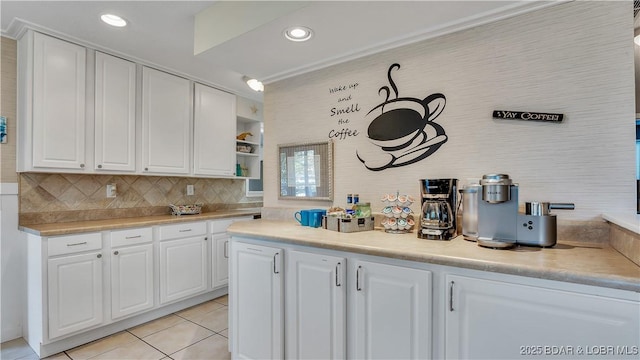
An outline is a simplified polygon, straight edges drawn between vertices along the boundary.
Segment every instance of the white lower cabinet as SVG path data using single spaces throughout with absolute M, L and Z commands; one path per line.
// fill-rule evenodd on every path
M 129 246 L 113 249 L 111 256 L 111 297 L 112 319 L 116 319 L 142 311 L 153 307 L 153 245 L 149 243 L 141 245 Z
M 194 295 L 207 290 L 208 286 L 207 274 L 208 270 L 208 240 L 205 222 L 174 225 L 160 226 L 160 275 L 160 305 Z
M 227 233 L 212 234 L 212 247 L 215 247 L 215 254 L 214 261 L 212 264 L 212 287 L 216 288 L 224 286 L 228 284 L 229 272 L 228 265 L 229 267 L 229 243 L 230 237 Z
M 365 359 L 431 359 L 431 296 L 431 271 L 365 261 L 355 260 L 351 267 L 355 272 L 354 296 L 350 298 L 350 323 L 349 327 L 350 351 L 350 358 Z
M 296 251 L 287 251 L 286 256 L 285 317 L 286 321 L 285 352 L 287 359 L 346 359 L 346 300 L 347 296 L 346 271 L 346 258 Z
M 438 265 L 369 256 L 271 241 L 233 237 L 230 282 L 230 334 L 232 357 L 238 359 L 418 359 L 444 358 L 449 359 L 583 358 L 614 359 L 638 358 L 640 352 L 640 294 L 627 291 Z
M 103 320 L 103 262 L 101 250 L 101 239 L 99 233 L 75 236 L 68 236 L 50 239 L 49 248 L 50 257 L 47 261 L 48 311 L 49 318 L 48 322 L 49 338 L 55 338 L 100 324 Z
M 282 249 L 236 241 L 232 242 L 232 265 L 231 292 L 233 357 L 239 359 L 283 359 L 280 349 L 285 348 L 284 357 L 288 359 L 427 359 L 431 358 L 431 272 L 422 270 L 318 253 L 285 249 L 285 274 L 279 271 Z M 285 300 L 280 299 L 282 275 L 287 279 L 284 289 Z M 285 336 L 282 339 L 281 310 L 284 304 Z
M 232 355 L 233 359 L 282 359 L 284 355 L 284 336 L 283 261 L 283 249 L 238 242 L 232 242 L 231 253 L 232 263 L 230 283 L 230 305 L 231 317 L 230 326 Z
M 151 227 L 122 230 L 110 231 L 111 251 L 110 258 L 111 319 L 119 319 L 152 308 L 154 304 L 154 271 L 153 240 Z
M 210 226 L 209 232 L 212 234 L 211 249 L 211 257 L 212 261 L 211 270 L 212 288 L 217 289 L 228 285 L 229 279 L 230 240 L 230 237 L 227 233 L 227 229 L 233 222 L 240 221 L 248 221 L 253 219 L 253 217 L 239 217 L 237 218 L 213 220 L 209 222 Z
M 640 302 L 499 281 L 452 275 L 446 275 L 447 297 L 445 349 L 447 359 L 504 359 L 549 357 L 578 359 L 592 357 L 600 359 L 611 358 L 637 358 L 640 341 Z

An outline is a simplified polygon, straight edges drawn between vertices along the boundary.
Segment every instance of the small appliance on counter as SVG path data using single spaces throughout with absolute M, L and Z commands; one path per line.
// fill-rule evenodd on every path
M 551 247 L 557 243 L 557 222 L 556 215 L 550 214 L 550 209 L 562 209 L 571 210 L 575 208 L 574 204 L 568 203 L 526 202 L 525 214 L 518 213 L 518 184 L 514 184 L 507 174 L 487 174 L 482 177 L 479 185 L 472 184 L 467 186 L 461 191 L 463 198 L 463 235 L 466 240 L 476 240 L 479 246 L 497 249 L 509 249 L 518 244 L 532 246 Z
M 478 245 L 493 248 L 510 248 L 515 246 L 517 237 L 517 229 L 516 225 L 518 213 L 518 185 L 513 183 L 507 174 L 489 174 L 483 176 L 480 182 L 482 198 L 478 203 Z
M 420 185 L 421 205 L 419 225 L 417 233 L 418 238 L 437 240 L 450 240 L 457 235 L 457 223 L 454 210 L 457 208 L 457 191 L 458 179 L 420 179 Z
M 472 183 L 466 185 L 461 189 L 459 191 L 461 195 L 461 199 L 460 204 L 463 205 L 462 222 L 462 233 L 465 240 L 477 242 L 478 236 L 478 204 L 479 198 L 478 194 L 482 191 L 481 185 L 478 183 L 474 184 Z
M 576 207 L 571 203 L 528 202 L 525 202 L 525 214 L 518 214 L 517 239 L 517 244 L 546 247 L 551 247 L 557 244 L 557 220 L 556 215 L 550 214 L 550 210 L 554 209 L 561 210 L 572 210 Z

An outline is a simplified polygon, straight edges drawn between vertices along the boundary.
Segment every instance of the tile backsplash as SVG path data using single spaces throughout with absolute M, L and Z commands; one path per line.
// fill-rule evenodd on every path
M 244 207 L 262 207 L 262 198 L 247 198 L 245 194 L 245 181 L 236 179 L 214 179 L 156 176 L 110 175 L 57 174 L 47 173 L 22 173 L 19 177 L 20 225 L 30 224 L 90 220 L 170 214 L 169 204 L 203 204 L 203 212 Z M 116 197 L 110 199 L 106 195 L 106 188 L 108 184 L 116 184 Z M 187 185 L 194 185 L 194 195 L 186 196 Z

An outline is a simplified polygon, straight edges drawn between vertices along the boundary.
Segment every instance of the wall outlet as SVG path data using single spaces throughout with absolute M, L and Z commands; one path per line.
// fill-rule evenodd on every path
M 107 184 L 106 189 L 106 197 L 109 198 L 115 198 L 117 194 L 117 189 L 116 184 Z
M 189 196 L 194 195 L 194 185 L 187 185 L 186 192 L 187 195 Z

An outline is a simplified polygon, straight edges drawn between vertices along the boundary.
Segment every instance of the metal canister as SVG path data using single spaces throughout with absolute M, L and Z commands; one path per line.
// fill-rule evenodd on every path
M 510 200 L 510 188 L 513 183 L 507 174 L 488 174 L 483 176 L 480 185 L 482 185 L 482 200 L 491 203 L 502 203 Z
M 478 184 L 470 184 L 459 190 L 461 194 L 463 210 L 462 217 L 462 232 L 464 240 L 477 241 L 478 235 L 478 204 L 480 200 L 480 194 L 482 186 Z

